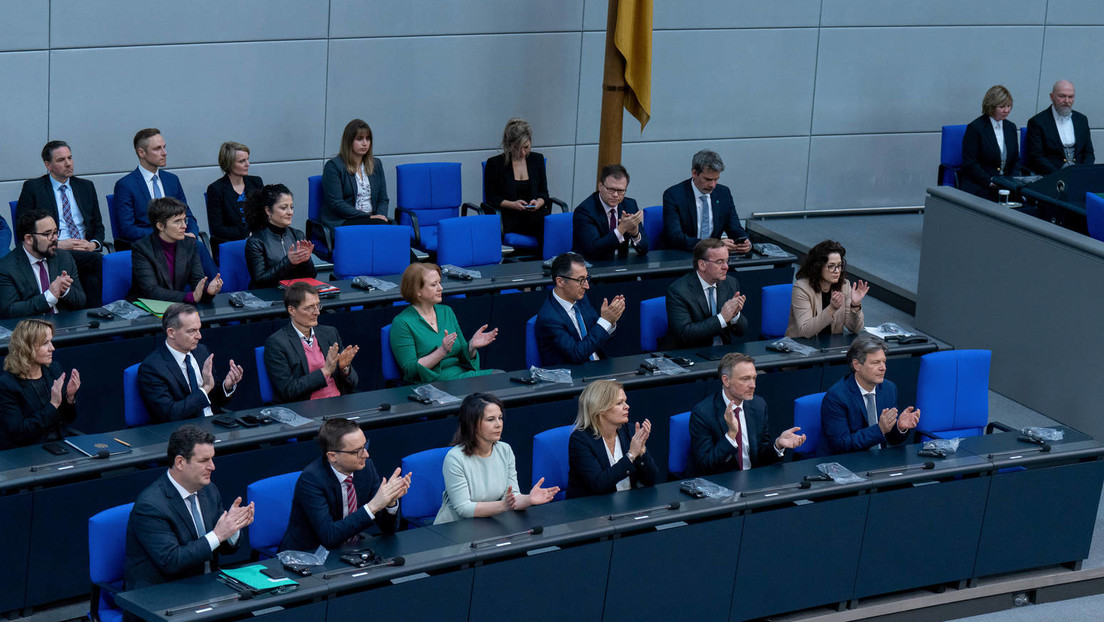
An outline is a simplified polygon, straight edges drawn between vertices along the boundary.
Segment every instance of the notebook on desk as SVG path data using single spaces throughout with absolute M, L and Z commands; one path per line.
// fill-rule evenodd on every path
M 112 433 L 95 434 L 74 436 L 66 438 L 65 443 L 85 455 L 90 457 L 96 455 L 103 450 L 107 450 L 110 455 L 124 454 L 132 452 L 131 448 L 115 439 Z

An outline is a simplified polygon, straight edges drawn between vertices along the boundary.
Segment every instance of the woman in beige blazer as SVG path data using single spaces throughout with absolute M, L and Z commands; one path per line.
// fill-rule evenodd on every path
M 869 285 L 859 279 L 852 285 L 844 276 L 846 267 L 845 250 L 838 242 L 826 240 L 811 248 L 797 274 L 792 293 L 791 309 L 786 336 L 811 338 L 821 334 L 841 334 L 845 327 L 855 333 L 862 331 L 864 324 L 862 301 L 869 289 Z

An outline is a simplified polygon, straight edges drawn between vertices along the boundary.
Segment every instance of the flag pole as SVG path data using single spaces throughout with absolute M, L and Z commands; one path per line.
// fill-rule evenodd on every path
M 608 164 L 621 163 L 622 134 L 625 91 L 625 60 L 617 48 L 614 40 L 616 27 L 619 0 L 609 0 L 606 36 L 603 87 L 597 169 L 595 170 L 596 180 L 601 168 Z

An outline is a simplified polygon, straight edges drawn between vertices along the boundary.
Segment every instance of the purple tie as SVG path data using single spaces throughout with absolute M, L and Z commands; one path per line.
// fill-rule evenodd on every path
M 41 292 L 44 293 L 49 290 L 50 283 L 45 264 L 46 260 L 42 259 L 36 262 Z M 56 307 L 51 307 L 51 313 L 57 313 Z
M 609 226 L 611 232 L 615 230 L 617 226 L 616 207 L 613 208 L 615 209 L 611 209 L 609 213 Z

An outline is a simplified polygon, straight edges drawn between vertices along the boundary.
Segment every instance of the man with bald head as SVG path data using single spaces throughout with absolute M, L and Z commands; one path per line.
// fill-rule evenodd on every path
M 1024 165 L 1033 172 L 1040 175 L 1046 175 L 1073 164 L 1093 164 L 1095 160 L 1087 116 L 1073 110 L 1075 95 L 1074 84 L 1065 80 L 1060 80 L 1054 84 L 1050 94 L 1051 106 L 1031 118 L 1027 125 Z

